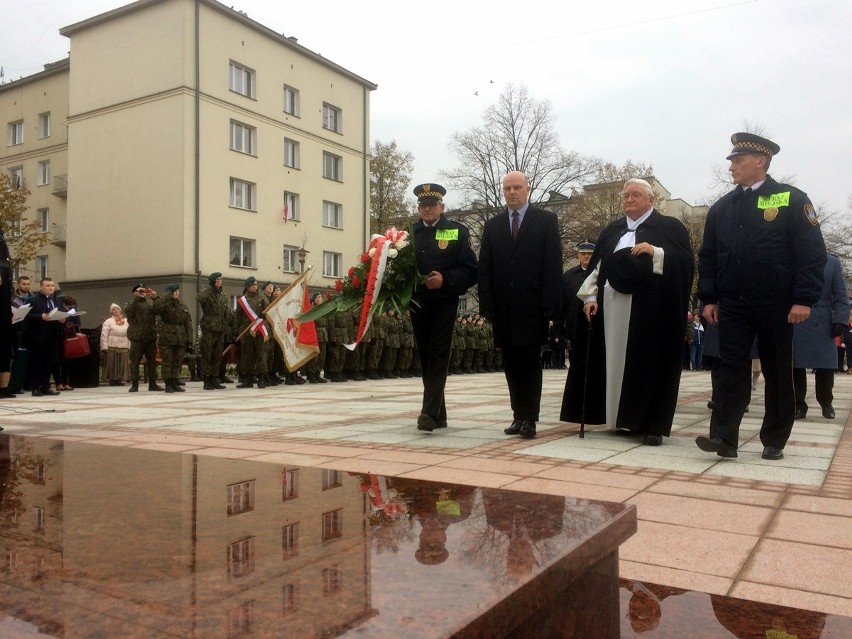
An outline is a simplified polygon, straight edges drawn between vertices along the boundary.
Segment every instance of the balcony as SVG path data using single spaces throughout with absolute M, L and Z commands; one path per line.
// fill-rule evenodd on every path
M 53 177 L 53 187 L 52 194 L 58 197 L 65 198 L 67 197 L 67 174 L 63 175 L 57 175 Z
M 51 231 L 51 244 L 61 247 L 65 247 L 66 245 L 67 224 L 53 224 Z

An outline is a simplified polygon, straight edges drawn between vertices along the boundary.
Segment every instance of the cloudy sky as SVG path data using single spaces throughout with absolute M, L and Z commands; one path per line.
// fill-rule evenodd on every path
M 396 142 L 415 156 L 414 183 L 438 180 L 439 172 L 457 163 L 446 147 L 452 133 L 478 125 L 485 109 L 508 83 L 525 84 L 534 98 L 551 101 L 563 147 L 619 164 L 629 160 L 653 164 L 657 178 L 676 197 L 700 204 L 713 192 L 713 166 L 726 168 L 730 134 L 748 123 L 759 126 L 782 147 L 772 166 L 774 175 L 790 177 L 824 210 L 846 211 L 852 185 L 852 4 L 847 0 L 679 0 L 568 2 L 529 0 L 521 3 L 435 0 L 429 3 L 325 1 L 226 0 L 252 18 L 379 85 L 372 97 L 372 138 Z M 7 81 L 42 70 L 42 64 L 65 57 L 69 42 L 58 34 L 59 28 L 126 4 L 120 0 L 41 0 L 29 4 L 0 0 L 0 61 Z

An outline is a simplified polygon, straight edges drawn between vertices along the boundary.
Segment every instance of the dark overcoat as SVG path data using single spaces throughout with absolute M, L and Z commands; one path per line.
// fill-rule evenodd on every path
M 561 305 L 562 256 L 558 222 L 554 213 L 529 205 L 525 214 L 516 239 L 512 238 L 508 209 L 486 221 L 484 226 L 480 254 L 478 283 L 479 289 L 480 312 L 493 321 L 495 343 L 498 347 L 511 346 L 533 346 L 547 343 L 548 319 L 558 319 Z
M 836 369 L 838 361 L 837 350 L 832 331 L 834 323 L 847 325 L 850 307 L 841 265 L 839 258 L 829 254 L 824 270 L 824 281 L 820 298 L 812 305 L 809 319 L 794 326 L 794 368 Z

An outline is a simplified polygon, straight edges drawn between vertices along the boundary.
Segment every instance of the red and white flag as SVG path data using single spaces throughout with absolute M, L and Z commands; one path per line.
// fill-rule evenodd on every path
M 302 322 L 296 318 L 302 313 L 310 309 L 310 301 L 306 278 L 307 272 L 302 274 L 274 301 L 263 311 L 273 330 L 273 334 L 282 349 L 286 365 L 290 372 L 296 371 L 320 352 L 314 321 Z

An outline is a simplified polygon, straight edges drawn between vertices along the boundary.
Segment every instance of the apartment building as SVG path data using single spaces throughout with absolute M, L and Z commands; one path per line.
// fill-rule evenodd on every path
M 64 273 L 48 254 L 47 271 L 89 311 L 89 327 L 107 314 L 109 302 L 129 299 L 131 285 L 141 281 L 160 291 L 170 282 L 181 282 L 183 297 L 194 313 L 196 290 L 206 285 L 208 273 L 222 271 L 229 294 L 240 295 L 247 276 L 288 285 L 304 267 L 312 266 L 311 287 L 328 289 L 362 250 L 369 235 L 369 95 L 376 85 L 298 44 L 295 38 L 287 37 L 214 0 L 141 0 L 59 30 L 70 42 L 70 62 L 63 67 L 67 89 L 62 101 L 39 107 L 52 113 L 65 105 L 66 159 L 53 173 L 67 170 L 67 213 L 55 220 L 65 224 Z M 4 96 L 29 77 L 0 88 L 4 117 L 10 125 L 38 115 L 7 113 Z M 8 158 L 2 158 L 4 168 L 12 167 Z

